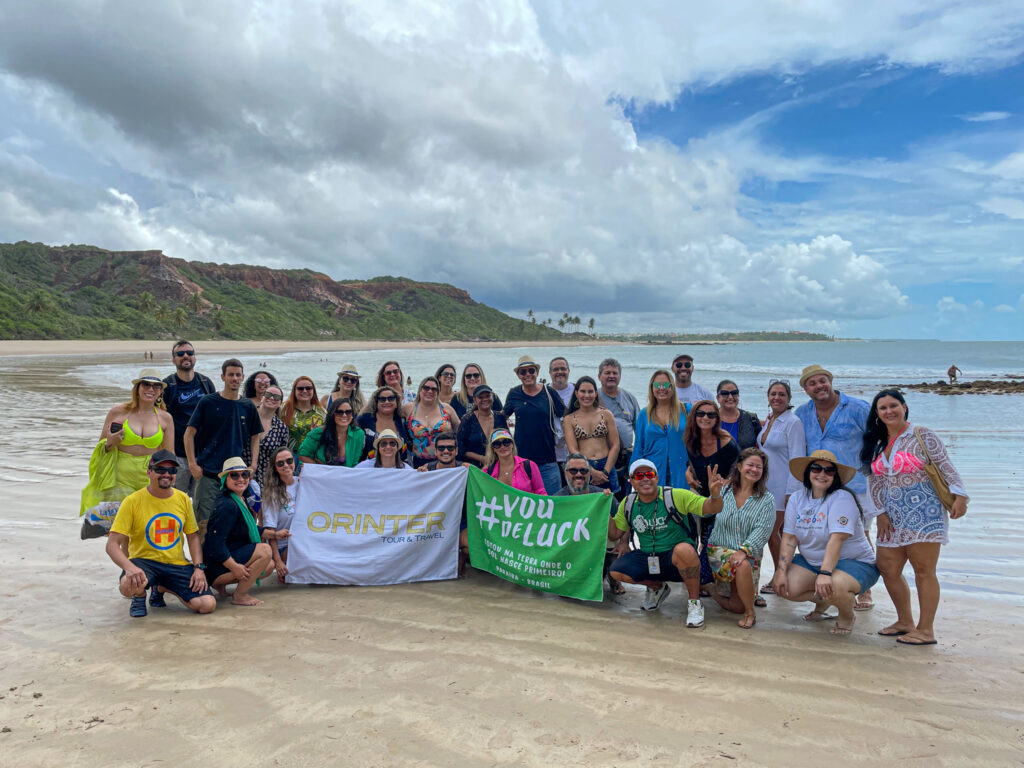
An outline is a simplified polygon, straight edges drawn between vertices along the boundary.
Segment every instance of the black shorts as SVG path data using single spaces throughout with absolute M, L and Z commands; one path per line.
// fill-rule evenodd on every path
M 230 551 L 231 557 L 239 564 L 244 565 L 250 561 L 257 545 L 253 543 L 249 543 Z M 211 563 L 207 563 L 207 576 L 208 580 L 211 584 L 218 578 L 224 574 L 229 572 L 229 569 L 221 563 Z
M 187 602 L 197 597 L 213 594 L 209 589 L 200 592 L 192 591 L 190 584 L 194 569 L 192 565 L 182 565 L 170 564 L 144 558 L 132 558 L 131 562 L 142 570 L 147 576 L 147 588 L 162 587 Z M 122 570 L 121 577 L 126 574 Z
M 648 566 L 648 558 L 651 554 L 638 550 L 633 550 L 616 559 L 609 567 L 609 571 L 620 573 L 629 577 L 635 582 L 656 581 L 682 582 L 683 578 L 671 560 L 672 550 L 656 553 L 659 559 L 660 569 L 660 574 L 650 574 Z

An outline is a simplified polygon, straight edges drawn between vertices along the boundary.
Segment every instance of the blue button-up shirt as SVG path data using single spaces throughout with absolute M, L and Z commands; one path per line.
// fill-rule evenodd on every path
M 839 393 L 839 403 L 830 416 L 823 431 L 819 424 L 814 402 L 810 401 L 798 407 L 795 412 L 804 426 L 808 456 L 816 450 L 830 450 L 836 457 L 839 462 L 848 466 L 858 468 L 857 474 L 846 486 L 856 493 L 864 493 L 867 487 L 866 479 L 859 469 L 861 465 L 860 455 L 867 418 L 870 411 L 870 405 L 866 401 Z

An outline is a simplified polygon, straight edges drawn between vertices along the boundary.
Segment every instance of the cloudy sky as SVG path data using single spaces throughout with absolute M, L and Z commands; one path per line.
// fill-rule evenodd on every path
M 456 284 L 480 300 L 518 315 L 596 317 L 598 330 L 802 329 L 878 338 L 1024 339 L 1024 5 L 1018 0 L 867 0 L 844 4 L 772 0 L 711 4 L 528 0 L 344 2 L 33 2 L 0 8 L 0 241 L 94 244 L 114 250 L 155 249 L 186 259 L 309 267 L 343 279 L 389 274 Z

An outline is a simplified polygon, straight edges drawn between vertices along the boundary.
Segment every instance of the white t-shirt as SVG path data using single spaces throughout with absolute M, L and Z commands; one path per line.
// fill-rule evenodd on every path
M 681 404 L 693 404 L 701 400 L 708 400 L 715 401 L 715 395 L 703 387 L 691 381 L 690 385 L 684 388 L 676 387 L 677 396 Z
M 375 463 L 376 459 L 366 459 L 361 461 L 355 465 L 355 468 L 376 468 Z M 412 465 L 405 463 L 401 469 L 413 469 Z
M 269 528 L 278 529 L 291 529 L 295 508 L 295 496 L 298 486 L 298 478 L 291 486 L 285 486 L 286 498 L 282 508 L 278 509 L 264 500 L 262 507 L 264 525 Z M 277 540 L 279 551 L 287 548 L 290 539 Z
M 808 489 L 802 487 L 792 494 L 786 508 L 783 533 L 797 536 L 800 554 L 812 565 L 819 568 L 822 563 L 831 533 L 843 532 L 851 535 L 843 541 L 839 559 L 851 559 L 869 563 L 875 563 L 874 553 L 866 538 L 860 514 L 852 495 L 844 490 L 835 491 L 822 499 L 814 499 Z

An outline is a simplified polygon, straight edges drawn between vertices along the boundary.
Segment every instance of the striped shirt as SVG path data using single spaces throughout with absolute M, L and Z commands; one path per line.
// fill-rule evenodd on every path
M 708 543 L 709 546 L 718 546 L 733 550 L 744 549 L 754 557 L 759 557 L 769 538 L 776 519 L 775 500 L 772 494 L 766 491 L 762 496 L 750 496 L 741 508 L 738 508 L 731 486 L 723 492 L 723 510 L 715 516 L 715 524 Z

